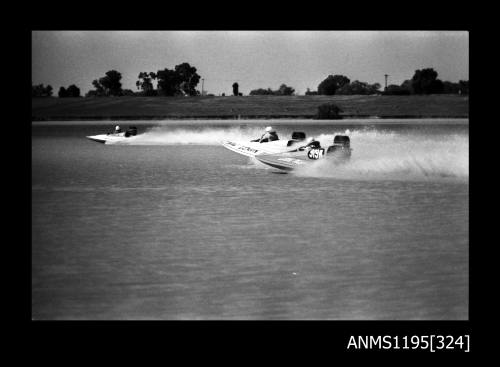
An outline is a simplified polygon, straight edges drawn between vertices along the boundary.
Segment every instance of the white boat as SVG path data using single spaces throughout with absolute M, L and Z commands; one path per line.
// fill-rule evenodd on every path
M 298 149 L 292 152 L 287 152 L 275 154 L 264 154 L 256 156 L 255 158 L 266 165 L 283 170 L 290 171 L 305 166 L 309 165 L 321 159 L 330 159 L 335 161 L 335 163 L 345 163 L 351 156 L 352 148 L 350 148 L 350 140 L 348 136 L 338 135 L 334 137 L 333 145 L 325 149 L 321 147 L 318 141 L 312 141 L 305 146 Z
M 125 140 L 134 139 L 137 133 L 137 127 L 129 127 L 126 131 L 117 133 L 100 134 L 100 135 L 87 136 L 85 137 L 93 141 L 106 144 L 107 143 L 111 144 L 120 142 Z
M 305 133 L 301 132 L 294 132 L 289 140 L 260 141 L 257 139 L 249 142 L 221 141 L 221 144 L 226 148 L 236 153 L 247 156 L 252 157 L 264 154 L 274 154 L 295 151 L 301 146 L 304 146 L 306 138 Z

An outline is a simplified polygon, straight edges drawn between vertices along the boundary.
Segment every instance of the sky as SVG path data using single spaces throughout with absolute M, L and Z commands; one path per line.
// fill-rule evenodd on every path
M 413 76 L 415 70 L 432 67 L 437 71 L 439 80 L 456 82 L 469 79 L 469 36 L 467 31 L 32 31 L 32 84 L 51 84 L 55 96 L 60 87 L 75 84 L 81 89 L 82 96 L 92 88 L 92 80 L 103 77 L 106 72 L 113 69 L 122 73 L 122 88 L 137 91 L 136 83 L 139 72 L 172 69 L 180 63 L 188 62 L 204 80 L 203 84 L 204 90 L 215 95 L 232 94 L 232 83 L 238 82 L 240 91 L 246 96 L 252 89 L 263 88 L 278 89 L 282 83 L 295 88 L 297 94 L 304 94 L 307 88 L 316 90 L 319 83 L 329 75 L 342 74 L 353 80 L 384 85 L 384 74 L 388 74 L 388 84 L 399 84 Z M 201 91 L 201 80 L 197 88 Z

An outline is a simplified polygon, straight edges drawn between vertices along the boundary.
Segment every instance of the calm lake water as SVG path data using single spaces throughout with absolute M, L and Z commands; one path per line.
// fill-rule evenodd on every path
M 32 319 L 334 319 L 351 320 L 468 319 L 469 187 L 468 120 L 372 120 L 332 122 L 304 121 L 230 121 L 121 122 L 122 126 L 136 125 L 141 135 L 133 144 L 104 145 L 87 140 L 84 136 L 110 132 L 113 122 L 82 122 L 32 123 Z M 252 159 L 233 153 L 219 145 L 220 139 L 247 140 L 258 137 L 266 125 L 273 125 L 282 139 L 289 137 L 292 131 L 303 131 L 327 145 L 335 135 L 349 129 L 353 151 L 352 160 L 340 169 L 325 161 L 298 172 L 283 174 Z

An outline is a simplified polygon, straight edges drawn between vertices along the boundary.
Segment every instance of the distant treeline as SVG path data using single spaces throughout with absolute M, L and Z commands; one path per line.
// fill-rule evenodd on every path
M 295 91 L 295 89 L 286 85 L 287 84 L 283 84 L 276 90 L 271 90 L 271 88 L 265 89 L 261 88 L 253 90 L 248 94 L 252 95 L 294 95 Z
M 378 83 L 371 84 L 355 80 L 352 83 L 348 77 L 341 75 L 330 75 L 319 84 L 316 91 L 310 91 L 308 88 L 305 94 L 308 95 L 364 95 L 379 94 L 381 85 Z
M 93 80 L 92 84 L 95 89 L 89 91 L 84 97 L 127 96 L 198 96 L 202 94 L 196 88 L 201 78 L 196 68 L 185 62 L 176 66 L 172 69 L 165 68 L 156 72 L 140 72 L 136 84 L 138 91 L 135 92 L 129 89 L 122 89 L 121 81 L 122 77 L 121 73 L 115 70 L 107 71 L 103 77 Z M 349 78 L 343 75 L 330 75 L 319 84 L 316 91 L 312 91 L 308 88 L 304 95 L 371 95 L 375 94 L 390 95 L 433 94 L 469 94 L 469 81 L 461 80 L 455 83 L 438 79 L 438 74 L 432 67 L 416 71 L 411 80 L 406 80 L 400 85 L 390 84 L 382 92 L 380 83 L 371 84 L 356 80 L 351 82 Z M 282 83 L 277 90 L 259 88 L 251 91 L 249 95 L 270 95 L 287 96 L 295 94 L 295 89 Z M 52 97 L 53 86 L 40 84 L 41 85 L 32 85 L 32 97 Z M 66 88 L 60 87 L 58 94 L 59 98 L 72 97 L 80 97 L 80 89 L 74 84 Z M 233 83 L 233 96 L 243 96 L 239 91 L 238 83 Z M 157 88 L 154 88 L 153 81 L 157 81 Z M 202 90 L 203 95 L 213 96 L 213 94 L 207 94 Z
M 437 78 L 438 74 L 433 68 L 426 68 L 428 69 L 416 70 L 414 75 L 411 80 L 406 80 L 399 86 L 394 84 L 388 85 L 386 89 L 382 94 L 391 95 L 429 94 L 469 94 L 469 81 L 461 80 L 457 83 L 447 81 L 443 81 Z
M 381 86 L 379 83 L 370 84 L 356 80 L 352 82 L 346 76 L 340 75 L 330 75 L 318 85 L 317 91 L 312 91 L 308 88 L 305 94 L 308 95 L 370 95 L 374 94 L 391 95 L 431 94 L 469 94 L 469 81 L 461 80 L 457 83 L 446 81 L 442 81 L 437 78 L 438 74 L 434 69 L 430 68 L 420 70 L 416 70 L 411 80 L 406 80 L 400 85 L 390 84 L 382 91 L 380 90 Z
M 105 73 L 103 77 L 93 80 L 92 83 L 95 89 L 89 91 L 84 97 L 130 96 L 196 96 L 201 94 L 196 88 L 201 78 L 197 73 L 197 69 L 187 63 L 183 63 L 175 66 L 172 70 L 167 68 L 153 72 L 140 72 L 136 84 L 138 91 L 135 92 L 129 89 L 123 89 L 121 81 L 122 77 L 121 73 L 115 70 L 111 70 Z M 52 86 L 40 84 L 32 87 L 32 97 L 48 97 L 52 96 Z M 61 87 L 59 91 L 58 96 L 62 98 L 67 97 L 80 97 L 80 89 L 73 84 L 67 88 Z M 153 80 L 157 80 L 157 88 L 153 88 Z
M 32 97 L 51 97 L 53 93 L 53 89 L 51 85 L 44 86 L 44 84 L 41 84 L 32 86 Z M 67 88 L 61 87 L 58 93 L 59 98 L 70 97 L 80 97 L 80 89 L 75 85 L 71 85 Z

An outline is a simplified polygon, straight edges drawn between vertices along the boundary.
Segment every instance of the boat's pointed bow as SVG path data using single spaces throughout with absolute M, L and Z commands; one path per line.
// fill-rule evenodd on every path
M 86 136 L 87 139 L 97 142 L 101 143 L 105 143 L 106 141 L 106 140 L 101 138 L 98 136 Z

